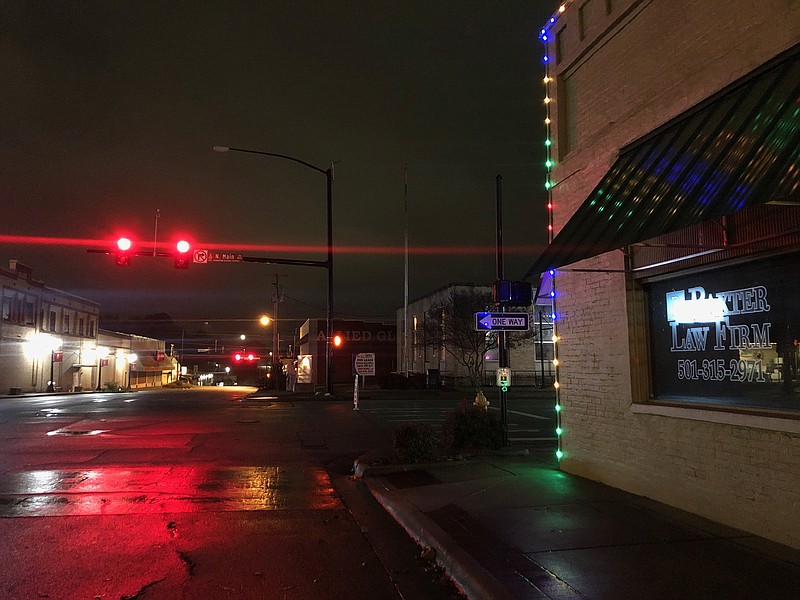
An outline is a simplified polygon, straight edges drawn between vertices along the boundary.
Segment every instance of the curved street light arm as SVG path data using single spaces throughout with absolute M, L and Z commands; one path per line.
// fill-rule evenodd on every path
M 222 152 L 232 151 L 248 153 L 273 157 L 280 158 L 298 163 L 314 170 L 328 176 L 328 171 L 320 168 L 312 164 L 300 159 L 287 155 L 247 149 L 223 146 L 214 146 L 213 151 Z

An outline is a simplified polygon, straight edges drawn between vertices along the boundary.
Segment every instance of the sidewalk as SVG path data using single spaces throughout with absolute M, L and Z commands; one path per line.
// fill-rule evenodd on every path
M 356 463 L 356 475 L 361 475 L 375 497 L 422 546 L 436 549 L 437 560 L 469 599 L 590 599 L 594 600 L 641 599 L 780 599 L 800 597 L 800 551 L 707 520 L 698 516 L 573 475 L 526 456 L 487 455 L 468 462 L 401 467 L 393 470 Z

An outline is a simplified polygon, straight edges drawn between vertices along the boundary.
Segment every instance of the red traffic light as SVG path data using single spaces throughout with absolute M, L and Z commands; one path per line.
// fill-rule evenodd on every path
M 240 362 L 242 359 L 242 354 L 237 352 L 238 353 L 235 353 L 233 357 L 235 362 Z
M 188 269 L 191 261 L 191 257 L 190 253 L 191 249 L 191 244 L 185 240 L 179 240 L 176 244 L 176 251 L 174 265 L 176 269 Z
M 133 244 L 129 237 L 121 237 L 116 241 L 117 250 L 115 260 L 116 266 L 129 267 L 131 263 L 131 256 L 130 251 Z

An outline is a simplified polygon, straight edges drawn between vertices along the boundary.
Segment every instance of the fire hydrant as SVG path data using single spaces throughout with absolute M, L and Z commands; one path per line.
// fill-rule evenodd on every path
M 488 411 L 489 402 L 486 398 L 482 391 L 479 390 L 476 396 L 474 401 L 474 405 Z

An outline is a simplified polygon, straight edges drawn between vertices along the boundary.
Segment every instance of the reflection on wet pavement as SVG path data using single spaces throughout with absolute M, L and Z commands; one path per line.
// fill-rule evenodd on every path
M 73 470 L 39 470 L 10 473 L 0 476 L 0 517 L 120 514 L 251 510 L 338 509 L 343 507 L 332 487 L 328 474 L 322 469 L 297 466 L 235 467 L 201 466 L 177 467 L 164 466 L 143 468 L 113 467 Z

